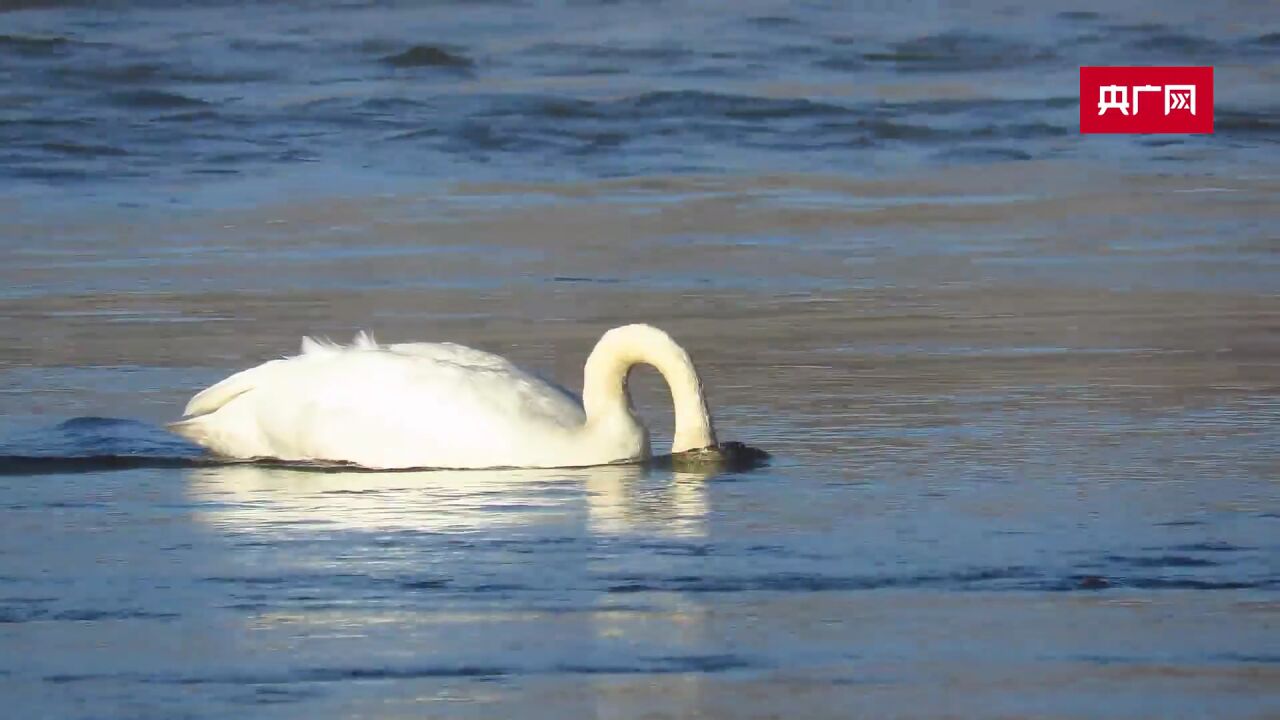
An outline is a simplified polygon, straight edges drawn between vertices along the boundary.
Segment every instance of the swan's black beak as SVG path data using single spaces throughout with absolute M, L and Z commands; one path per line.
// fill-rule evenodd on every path
M 722 472 L 734 472 L 755 469 L 767 465 L 770 453 L 734 440 L 707 447 L 673 454 L 669 456 L 671 469 L 681 472 L 691 472 L 712 474 Z

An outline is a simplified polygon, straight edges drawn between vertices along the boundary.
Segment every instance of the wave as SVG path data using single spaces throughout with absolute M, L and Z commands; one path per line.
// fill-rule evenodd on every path
M 471 69 L 475 65 L 474 61 L 462 54 L 450 51 L 436 45 L 416 45 L 401 52 L 382 57 L 380 62 L 398 68 L 419 68 L 423 67 L 442 68 L 457 70 Z
M 210 105 L 208 102 L 179 93 L 155 90 L 139 90 L 110 93 L 105 98 L 110 103 L 124 108 L 141 109 L 183 109 Z
M 298 461 L 285 461 L 269 458 L 236 459 L 216 456 L 162 428 L 135 420 L 86 416 L 70 419 L 50 428 L 27 432 L 0 444 L 0 476 L 24 476 L 148 469 L 188 469 L 245 465 L 323 473 L 384 472 L 343 463 Z M 734 441 L 720 443 L 720 452 L 713 457 L 693 452 L 653 457 L 648 464 L 651 468 L 684 471 L 743 471 L 766 466 L 771 456 L 763 450 Z
M 1057 54 L 1048 48 L 991 35 L 959 32 L 948 32 L 924 36 L 891 45 L 888 50 L 862 53 L 861 58 L 869 64 L 889 64 L 900 71 L 952 73 L 988 70 L 1042 63 L 1055 59 Z
M 39 36 L 0 34 L 0 52 L 10 52 L 16 54 L 28 56 L 40 56 L 53 54 L 65 49 L 72 45 L 73 41 L 68 38 L 60 36 Z

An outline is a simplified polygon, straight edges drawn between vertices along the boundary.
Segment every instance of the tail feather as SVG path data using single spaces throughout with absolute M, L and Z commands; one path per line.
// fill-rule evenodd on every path
M 316 354 L 339 349 L 339 346 L 326 338 L 315 338 L 308 336 L 303 336 L 301 343 L 300 354 L 305 355 Z
M 214 412 L 235 398 L 265 383 L 288 359 L 270 361 L 258 366 L 235 374 L 195 395 L 189 402 L 184 410 L 184 416 L 197 416 Z
M 200 416 L 166 424 L 168 430 L 199 445 L 208 447 L 210 440 L 209 429 L 203 421 L 204 416 Z

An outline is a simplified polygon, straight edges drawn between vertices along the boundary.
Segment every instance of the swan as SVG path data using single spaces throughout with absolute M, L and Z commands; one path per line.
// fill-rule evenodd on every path
M 372 469 L 443 468 L 463 469 L 575 467 L 646 461 L 651 455 L 648 431 L 636 416 L 627 391 L 627 377 L 634 364 L 654 365 L 668 383 L 676 412 L 672 454 L 716 450 L 716 436 L 701 381 L 687 352 L 661 329 L 637 323 L 610 330 L 601 337 L 585 362 L 582 399 L 496 355 L 452 343 L 408 343 L 381 345 L 362 331 L 348 347 L 304 337 L 300 355 L 270 361 L 232 376 L 196 394 L 185 407 L 183 420 L 168 425 L 171 430 L 221 456 L 346 463 Z

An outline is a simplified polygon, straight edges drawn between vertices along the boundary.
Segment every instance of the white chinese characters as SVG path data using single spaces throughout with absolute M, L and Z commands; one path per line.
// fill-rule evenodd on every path
M 1137 115 L 1139 111 L 1139 99 L 1142 93 L 1164 91 L 1164 115 L 1168 115 L 1174 110 L 1186 110 L 1192 115 L 1196 115 L 1196 85 L 1166 85 L 1162 86 L 1150 85 L 1131 86 L 1115 85 L 1104 85 L 1099 87 L 1098 116 L 1104 115 L 1109 110 L 1119 110 L 1122 115 Z

